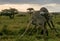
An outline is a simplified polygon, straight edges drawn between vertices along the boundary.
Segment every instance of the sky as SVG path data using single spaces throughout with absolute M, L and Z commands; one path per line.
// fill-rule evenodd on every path
M 49 11 L 50 12 L 60 12 L 60 0 L 0 0 L 0 11 L 4 9 L 9 9 L 10 7 L 18 9 L 19 11 L 26 12 L 27 10 L 25 9 L 30 8 L 34 8 L 36 10 L 40 10 L 41 7 L 46 7 Z

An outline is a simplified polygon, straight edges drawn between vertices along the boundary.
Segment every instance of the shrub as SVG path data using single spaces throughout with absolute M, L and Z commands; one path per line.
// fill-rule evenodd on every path
M 60 22 L 57 22 L 58 25 L 60 25 Z
M 2 31 L 4 34 L 7 34 L 8 30 L 7 29 L 7 25 L 4 25 Z
M 19 14 L 19 15 L 16 16 L 18 17 L 25 17 L 27 15 L 23 14 Z

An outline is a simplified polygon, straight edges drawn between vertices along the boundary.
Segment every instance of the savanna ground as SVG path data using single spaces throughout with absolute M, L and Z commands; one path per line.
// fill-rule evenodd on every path
M 20 37 L 25 30 L 28 23 L 28 22 L 30 15 L 28 14 L 23 15 L 25 16 L 20 15 L 16 15 L 14 19 L 9 19 L 9 17 L 7 16 L 0 16 L 0 35 L 1 33 L 0 37 L 0 41 L 43 41 L 43 37 L 42 39 L 41 35 L 37 34 L 36 32 L 32 31 L 34 33 L 30 33 L 32 32 L 30 31 L 33 26 L 33 24 L 27 33 L 22 37 L 24 38 L 20 38 Z M 48 28 L 49 33 L 48 40 L 49 41 L 60 41 L 60 36 L 56 35 L 58 36 L 55 36 L 56 33 L 54 33 Z M 60 15 L 56 15 L 56 18 L 53 14 L 53 19 L 55 26 L 59 33 L 60 33 Z

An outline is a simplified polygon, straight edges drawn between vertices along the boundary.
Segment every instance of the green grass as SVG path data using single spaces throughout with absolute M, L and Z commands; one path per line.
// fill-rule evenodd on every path
M 24 32 L 28 23 L 27 21 L 28 21 L 30 16 L 27 14 L 25 15 L 27 16 L 20 16 L 22 17 L 18 16 L 14 16 L 16 17 L 13 19 L 9 19 L 9 17 L 4 16 L 0 16 L 0 32 L 4 34 L 0 36 L 0 41 L 44 41 L 42 37 L 42 35 L 40 35 L 35 32 L 33 32 L 32 36 L 31 33 L 29 35 L 29 31 L 30 33 L 31 31 L 30 32 L 31 28 L 30 29 L 25 35 L 26 36 L 22 36 L 24 37 L 20 39 L 21 34 Z M 49 28 L 48 32 L 49 30 L 49 36 L 48 37 L 49 39 L 47 40 L 52 41 L 60 41 L 60 37 L 55 36 L 56 33 L 53 33 Z M 54 23 L 56 27 L 56 28 L 60 34 L 60 24 L 57 24 L 57 22 L 60 22 L 60 15 L 56 15 L 56 19 L 54 16 L 53 19 Z M 30 26 L 32 27 L 34 26 Z

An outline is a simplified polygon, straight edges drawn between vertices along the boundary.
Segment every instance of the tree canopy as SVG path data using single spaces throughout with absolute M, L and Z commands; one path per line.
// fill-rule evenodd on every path
M 1 11 L 1 15 L 8 16 L 11 18 L 14 18 L 14 15 L 19 13 L 19 11 L 18 10 L 14 8 L 9 8 L 11 9 L 5 9 Z

